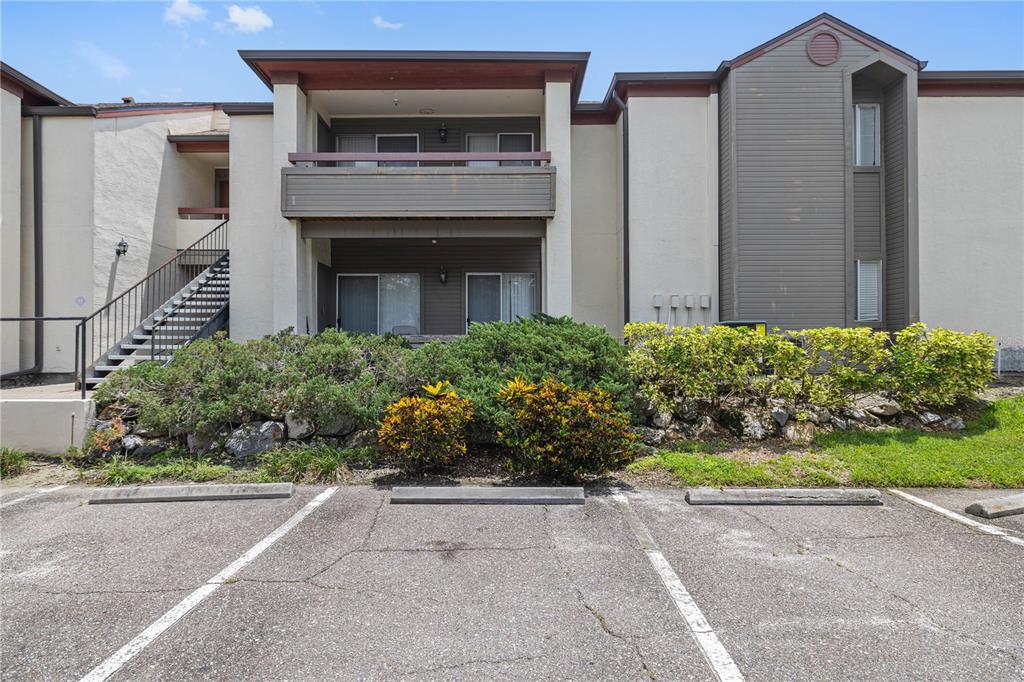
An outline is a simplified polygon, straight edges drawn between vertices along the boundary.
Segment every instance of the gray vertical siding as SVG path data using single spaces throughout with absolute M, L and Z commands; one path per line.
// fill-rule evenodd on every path
M 465 332 L 465 273 L 470 272 L 502 272 L 535 273 L 538 279 L 537 309 L 540 310 L 540 293 L 541 254 L 540 239 L 489 238 L 437 239 L 435 244 L 432 239 L 332 239 L 332 274 L 347 273 L 420 273 L 422 334 L 461 334 Z M 442 285 L 438 275 L 442 266 L 447 270 L 447 281 Z
M 821 68 L 806 57 L 806 43 L 814 29 L 732 71 L 734 99 L 729 105 L 736 129 L 731 144 L 735 158 L 735 216 L 736 262 L 723 261 L 722 286 L 733 276 L 736 282 L 737 318 L 766 319 L 769 324 L 787 328 L 846 324 L 846 151 L 847 135 L 844 69 L 873 53 L 870 48 L 839 33 L 843 51 L 837 63 Z
M 884 93 L 882 138 L 883 144 L 883 162 L 885 181 L 885 242 L 886 260 L 884 282 L 884 299 L 886 323 L 889 329 L 900 329 L 909 323 L 908 313 L 907 248 L 908 238 L 906 205 L 908 188 L 907 167 L 906 93 L 905 78 L 901 78 L 886 88 Z
M 719 266 L 719 313 L 722 320 L 736 320 L 736 290 L 735 281 L 738 274 L 735 265 L 735 250 L 736 246 L 735 229 L 735 187 L 734 176 L 735 170 L 733 141 L 734 137 L 733 96 L 732 90 L 733 78 L 727 75 L 720 85 L 719 94 Z
M 881 235 L 882 231 L 882 206 L 881 173 L 872 171 L 854 172 L 854 259 L 879 260 L 882 255 Z

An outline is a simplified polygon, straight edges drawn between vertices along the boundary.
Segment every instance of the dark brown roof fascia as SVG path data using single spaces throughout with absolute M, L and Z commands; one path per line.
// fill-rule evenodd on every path
M 252 115 L 260 115 L 273 114 L 273 102 L 267 102 L 265 103 L 251 103 L 229 104 L 223 104 L 222 111 L 229 116 Z
M 186 134 L 168 135 L 167 139 L 169 143 L 190 142 L 227 142 L 229 139 L 229 134 L 226 132 L 222 133 L 192 134 Z
M 73 106 L 31 106 L 22 108 L 22 116 L 29 116 L 38 115 L 43 116 L 88 116 L 95 117 L 97 114 L 97 108 L 85 105 L 75 105 Z
M 961 81 L 1024 81 L 1024 70 L 965 70 L 961 71 L 922 71 L 918 77 L 919 81 L 926 80 Z
M 0 72 L 18 83 L 22 88 L 34 94 L 38 98 L 44 100 L 48 100 L 54 105 L 73 105 L 74 103 L 64 98 L 0 60 Z
M 1024 97 L 1024 71 L 945 71 L 923 72 L 919 75 L 918 86 L 918 96 L 923 97 Z

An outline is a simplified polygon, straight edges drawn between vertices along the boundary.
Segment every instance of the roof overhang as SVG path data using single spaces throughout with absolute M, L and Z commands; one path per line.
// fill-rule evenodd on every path
M 167 135 L 167 141 L 172 144 L 179 153 L 204 153 L 229 152 L 229 133 L 220 131 L 194 134 Z
M 305 90 L 377 90 L 522 89 L 543 89 L 547 81 L 571 82 L 572 103 L 577 103 L 589 56 L 588 52 L 399 51 L 278 50 L 261 51 L 242 50 L 238 53 L 267 86 L 272 88 L 275 83 L 296 83 Z
M 22 101 L 24 106 L 51 106 L 62 105 L 66 106 L 73 105 L 73 102 L 62 97 L 19 71 L 0 61 L 0 87 L 18 96 Z
M 925 97 L 1024 97 L 1024 71 L 922 71 L 918 76 L 918 95 Z

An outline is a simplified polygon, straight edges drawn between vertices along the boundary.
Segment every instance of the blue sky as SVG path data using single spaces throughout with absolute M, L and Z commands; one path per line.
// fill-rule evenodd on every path
M 0 1 L 0 56 L 7 63 L 75 102 L 115 101 L 128 94 L 140 101 L 266 101 L 271 94 L 237 56 L 237 49 L 387 49 L 560 50 L 592 52 L 582 98 L 600 100 L 614 71 L 671 70 L 707 70 L 825 10 L 929 63 L 929 69 L 1024 69 L 1024 2 L 852 2 L 584 3 L 455 3 L 415 2 L 397 3 L 236 0 L 232 2 L 20 2 Z

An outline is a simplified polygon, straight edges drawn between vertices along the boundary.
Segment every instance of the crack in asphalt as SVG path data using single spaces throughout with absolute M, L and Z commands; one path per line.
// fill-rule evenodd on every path
M 911 609 L 917 617 L 916 621 L 908 620 L 930 629 L 948 634 L 963 642 L 995 651 L 1007 655 L 1015 664 L 1020 662 L 1017 652 L 975 638 L 955 628 L 935 621 L 926 614 L 923 607 L 904 596 L 877 583 L 871 576 L 854 569 L 828 555 L 816 551 L 811 547 L 787 536 L 771 524 L 742 507 L 739 511 L 771 531 L 784 540 L 795 543 L 799 554 L 809 554 L 836 567 L 868 584 L 877 592 L 901 602 Z M 847 538 L 833 538 L 837 540 L 842 540 Z
M 195 586 L 152 589 L 87 590 L 80 591 L 72 590 L 59 591 L 40 589 L 36 586 L 30 585 L 22 587 L 7 587 L 3 589 L 15 592 L 24 592 L 57 596 L 75 596 L 153 594 L 166 593 L 187 593 L 194 590 Z
M 473 665 L 481 664 L 488 665 L 498 665 L 506 663 L 515 663 L 543 659 L 547 656 L 535 655 L 524 655 L 515 657 L 490 659 L 486 658 L 475 658 L 454 664 L 444 664 L 428 668 L 405 671 L 397 673 L 402 676 L 420 675 L 425 674 L 446 671 L 458 670 Z

